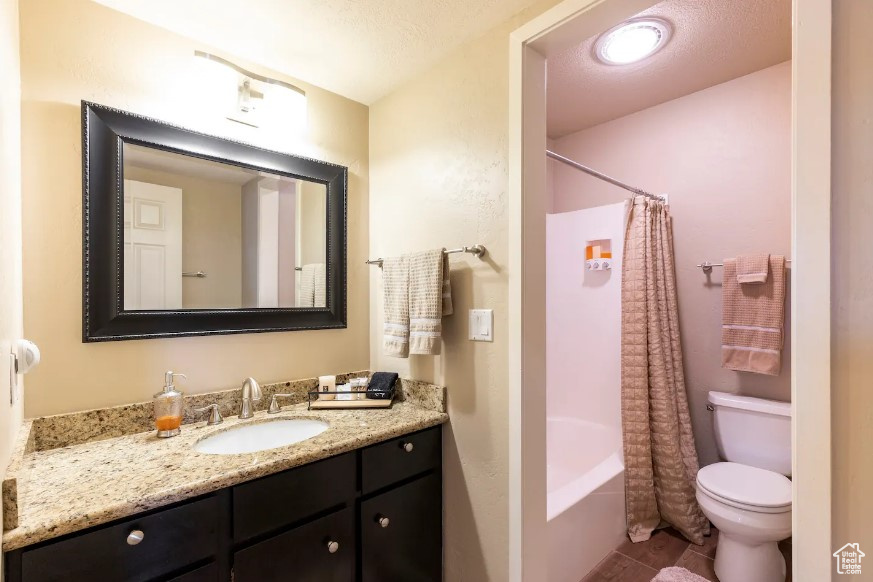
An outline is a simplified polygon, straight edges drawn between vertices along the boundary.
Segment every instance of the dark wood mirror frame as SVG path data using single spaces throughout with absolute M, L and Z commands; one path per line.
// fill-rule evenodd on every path
M 254 146 L 196 132 L 138 115 L 82 101 L 83 157 L 83 342 L 89 342 L 205 335 L 341 328 L 346 328 L 347 191 L 348 170 L 343 166 L 262 149 Z M 327 307 L 151 311 L 123 311 L 123 142 L 324 184 L 327 190 Z

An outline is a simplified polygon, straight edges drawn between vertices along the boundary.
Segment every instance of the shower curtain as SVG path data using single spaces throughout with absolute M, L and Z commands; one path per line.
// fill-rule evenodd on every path
M 702 544 L 704 535 L 709 534 L 709 524 L 696 501 L 694 484 L 699 465 L 693 438 L 683 372 L 674 266 L 672 227 L 668 207 L 662 202 L 638 196 L 629 201 L 622 273 L 621 375 L 622 427 L 626 471 L 625 478 L 628 533 L 633 542 L 646 541 L 660 524 L 669 523 L 695 544 Z

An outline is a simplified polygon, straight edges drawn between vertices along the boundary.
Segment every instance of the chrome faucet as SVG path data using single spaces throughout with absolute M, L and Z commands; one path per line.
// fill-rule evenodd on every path
M 254 378 L 249 377 L 242 383 L 242 398 L 241 409 L 238 418 L 241 419 L 248 419 L 253 417 L 254 413 L 252 409 L 252 403 L 260 400 L 262 396 L 262 393 L 259 385 Z

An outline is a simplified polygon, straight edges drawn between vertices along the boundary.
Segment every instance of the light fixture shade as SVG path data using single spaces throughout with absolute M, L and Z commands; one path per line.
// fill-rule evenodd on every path
M 195 58 L 194 62 L 195 66 L 193 70 L 193 87 L 198 95 L 196 101 L 200 114 L 216 117 L 225 115 L 236 106 L 239 74 L 234 70 L 217 61 L 203 58 Z
M 654 54 L 666 45 L 671 36 L 672 31 L 669 22 L 655 18 L 639 18 L 624 22 L 606 32 L 599 37 L 595 44 L 595 55 L 602 62 L 609 65 L 625 65 L 640 61 Z
M 254 127 L 264 127 L 283 132 L 299 133 L 306 129 L 307 111 L 305 92 L 292 84 L 253 73 L 225 59 L 200 51 L 195 51 L 194 56 L 197 63 L 197 82 L 203 96 L 203 105 L 210 115 L 217 114 L 228 119 Z
M 306 132 L 308 115 L 307 104 L 307 99 L 304 93 L 288 89 L 284 87 L 272 85 L 265 87 L 264 100 L 262 106 L 263 114 L 262 119 L 266 120 L 275 125 L 277 130 L 300 134 Z

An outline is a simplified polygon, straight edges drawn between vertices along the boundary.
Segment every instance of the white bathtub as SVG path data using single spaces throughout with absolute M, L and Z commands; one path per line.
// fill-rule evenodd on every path
M 624 471 L 620 429 L 569 417 L 550 417 L 547 421 L 547 506 L 549 550 L 548 582 L 578 582 L 602 559 L 626 538 L 624 484 Z

